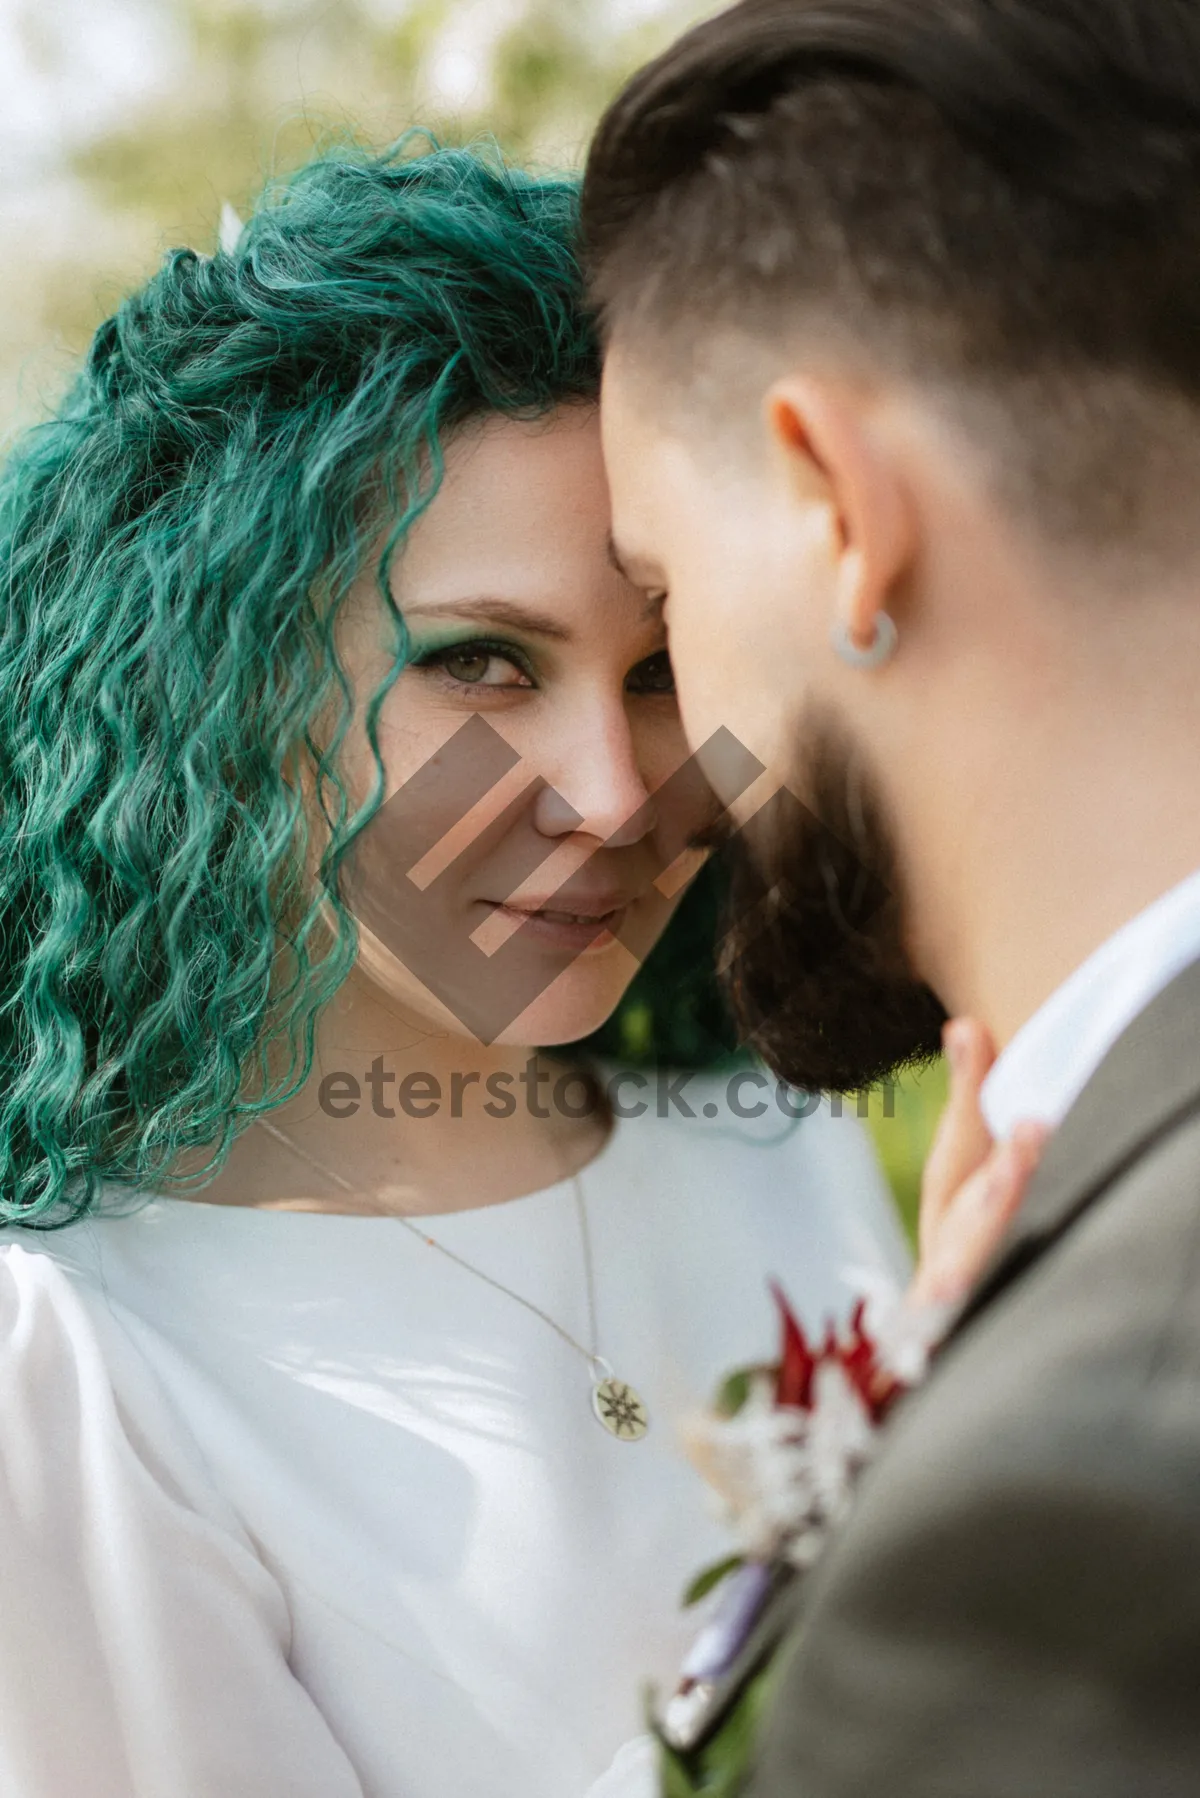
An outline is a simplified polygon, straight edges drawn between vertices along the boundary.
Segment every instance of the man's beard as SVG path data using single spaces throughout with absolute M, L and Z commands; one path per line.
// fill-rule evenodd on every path
M 720 847 L 727 874 L 727 918 L 720 958 L 723 979 L 742 1038 L 778 1076 L 802 1090 L 858 1092 L 938 1055 L 946 1013 L 933 991 L 916 977 L 904 946 L 893 840 L 880 797 L 842 730 L 827 719 L 811 724 L 799 776 L 804 802 L 785 788 Z

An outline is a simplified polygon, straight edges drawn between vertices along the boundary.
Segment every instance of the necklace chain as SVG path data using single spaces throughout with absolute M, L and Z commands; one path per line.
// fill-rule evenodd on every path
M 650 1424 L 644 1403 L 635 1388 L 616 1378 L 611 1364 L 599 1353 L 593 1253 L 585 1198 L 579 1171 L 571 1175 L 584 1261 L 591 1348 L 587 1348 L 540 1306 L 476 1266 L 426 1232 L 402 1213 L 387 1214 L 418 1240 L 544 1322 L 570 1347 L 587 1361 L 592 1384 L 591 1401 L 593 1413 L 606 1431 L 619 1440 L 636 1441 L 644 1437 Z M 254 1122 L 348 1193 L 358 1192 L 354 1185 L 293 1141 L 277 1127 L 258 1116 Z
M 591 1348 L 587 1348 L 544 1309 L 479 1268 L 423 1230 L 410 1219 L 398 1213 L 387 1214 L 425 1245 L 432 1248 L 467 1272 L 520 1305 L 548 1325 L 566 1343 L 588 1362 L 594 1378 L 612 1378 L 612 1366 L 599 1352 L 593 1254 L 585 1199 L 580 1175 L 576 1171 L 571 1177 L 583 1252 Z M 353 1194 L 359 1191 L 354 1185 L 294 1141 L 276 1126 L 259 1117 L 255 1121 L 263 1130 L 344 1190 Z

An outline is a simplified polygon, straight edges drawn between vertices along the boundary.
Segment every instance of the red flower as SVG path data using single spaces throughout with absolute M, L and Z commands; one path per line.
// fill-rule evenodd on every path
M 842 1340 L 831 1323 L 819 1351 L 813 1350 L 781 1287 L 773 1280 L 770 1287 L 780 1313 L 782 1329 L 782 1352 L 776 1375 L 775 1406 L 812 1411 L 815 1378 L 819 1365 L 839 1364 L 874 1422 L 878 1423 L 906 1387 L 882 1364 L 877 1345 L 865 1329 L 865 1301 L 859 1300 L 852 1314 L 848 1335 Z
M 785 1294 L 777 1282 L 771 1281 L 771 1290 L 780 1312 L 783 1336 L 782 1352 L 776 1380 L 775 1397 L 776 1406 L 810 1410 L 817 1357 L 810 1348 L 804 1331 L 791 1309 Z

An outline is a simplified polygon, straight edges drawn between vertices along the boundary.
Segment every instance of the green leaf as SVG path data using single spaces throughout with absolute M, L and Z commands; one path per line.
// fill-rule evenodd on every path
M 749 1399 L 755 1379 L 760 1376 L 774 1377 L 777 1370 L 773 1367 L 759 1364 L 739 1369 L 726 1376 L 718 1389 L 714 1403 L 715 1410 L 723 1417 L 732 1417 L 737 1415 Z
M 659 1745 L 663 1798 L 736 1798 L 742 1793 L 752 1764 L 755 1746 L 767 1711 L 775 1695 L 779 1672 L 787 1656 L 776 1655 L 749 1681 L 716 1733 L 698 1750 L 686 1755 L 674 1751 L 655 1727 Z
M 744 1564 L 746 1557 L 739 1553 L 726 1558 L 702 1571 L 688 1586 L 683 1596 L 682 1603 L 684 1607 L 691 1607 L 698 1603 L 710 1593 L 718 1584 Z
M 694 1782 L 683 1759 L 664 1743 L 660 1743 L 660 1766 L 662 1798 L 694 1798 L 701 1789 Z

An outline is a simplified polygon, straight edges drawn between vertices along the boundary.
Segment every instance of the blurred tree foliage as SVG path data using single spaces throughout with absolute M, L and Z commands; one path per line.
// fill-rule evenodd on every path
M 921 1173 L 938 1119 L 947 1097 L 947 1074 L 944 1060 L 903 1077 L 897 1085 L 890 1110 L 883 1094 L 877 1091 L 863 1097 L 859 1107 L 864 1111 L 880 1160 L 895 1193 L 906 1230 L 915 1246 L 919 1205 Z M 846 1101 L 846 1110 L 854 1110 L 853 1102 Z
M 72 348 L 81 348 L 118 288 L 140 279 L 168 244 L 212 245 L 222 200 L 243 211 L 268 178 L 296 167 L 331 133 L 352 131 L 377 143 L 389 142 L 414 123 L 429 126 L 444 142 L 461 142 L 490 130 L 513 156 L 562 167 L 581 160 L 591 123 L 624 76 L 689 23 L 720 8 L 697 0 L 666 0 L 639 23 L 620 24 L 625 6 L 580 0 L 416 0 L 393 16 L 381 12 L 377 0 L 166 0 L 183 47 L 182 76 L 156 92 L 122 125 L 74 152 L 72 168 L 99 210 L 133 228 L 114 233 L 114 242 L 136 245 L 136 267 L 126 254 L 89 280 L 62 281 L 54 289 L 46 325 Z

